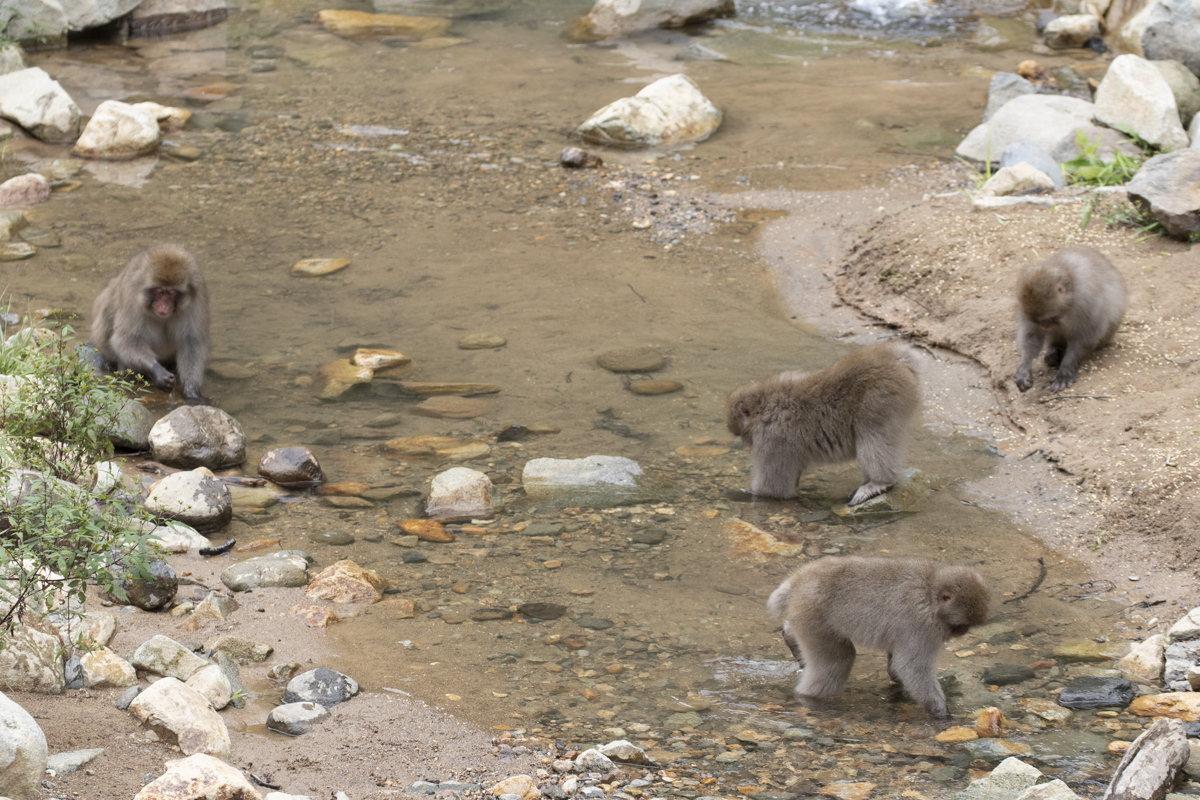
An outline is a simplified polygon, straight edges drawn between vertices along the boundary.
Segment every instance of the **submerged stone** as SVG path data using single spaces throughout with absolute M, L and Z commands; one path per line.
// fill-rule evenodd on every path
M 1124 678 L 1116 678 L 1085 676 L 1074 679 L 1058 696 L 1058 704 L 1068 708 L 1077 709 L 1112 706 L 1125 706 L 1133 699 L 1134 691 L 1131 682 Z

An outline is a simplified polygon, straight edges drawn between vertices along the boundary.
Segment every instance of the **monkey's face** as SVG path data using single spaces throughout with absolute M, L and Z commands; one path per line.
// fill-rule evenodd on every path
M 940 579 L 936 594 L 937 616 L 951 636 L 955 637 L 965 635 L 971 626 L 981 624 L 986 620 L 989 606 L 990 594 L 987 588 L 980 580 L 977 573 L 969 569 L 953 569 L 947 574 L 938 575 Z
M 147 299 L 147 308 L 159 318 L 165 319 L 171 316 L 186 305 L 189 295 L 187 286 L 153 286 L 146 289 Z
M 727 401 L 725 412 L 726 424 L 731 433 L 742 438 L 747 444 L 751 443 L 751 437 L 753 418 L 757 404 L 757 396 L 753 387 L 744 387 L 731 394 Z

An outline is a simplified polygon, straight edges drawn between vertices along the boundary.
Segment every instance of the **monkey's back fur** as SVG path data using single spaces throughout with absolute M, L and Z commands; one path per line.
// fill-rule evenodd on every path
M 797 569 L 771 594 L 767 606 L 770 615 L 784 619 L 784 634 L 805 669 L 795 691 L 802 696 L 825 697 L 841 693 L 855 657 L 855 645 L 889 653 L 889 675 L 905 686 L 911 696 L 937 714 L 945 714 L 945 698 L 936 679 L 936 657 L 944 642 L 987 619 L 990 593 L 979 572 L 967 567 L 947 565 L 932 560 L 849 557 L 826 557 Z
M 1057 327 L 1081 339 L 1081 344 L 1089 351 L 1109 343 L 1119 327 L 1126 308 L 1126 291 L 1123 277 L 1103 254 L 1091 247 L 1074 244 L 1040 262 L 1025 265 L 1020 272 L 1018 299 L 1022 310 L 1033 322 L 1048 317 L 1061 317 Z M 1060 294 L 1059 286 L 1065 288 L 1065 294 Z M 1058 298 L 1058 302 L 1050 302 L 1047 298 Z
M 175 361 L 186 394 L 197 394 L 202 383 L 209 342 L 209 313 L 207 288 L 202 274 L 193 256 L 184 247 L 174 244 L 154 244 L 139 252 L 104 287 L 95 299 L 92 309 L 91 337 L 100 354 L 119 368 L 151 377 L 158 363 Z M 151 311 L 152 289 L 169 287 L 179 288 L 176 312 L 161 319 Z
M 903 452 L 908 424 L 921 403 L 916 354 L 909 348 L 880 343 L 859 349 L 823 370 L 814 373 L 786 372 L 736 389 L 728 398 L 725 411 L 727 427 L 751 447 L 752 492 L 766 496 L 792 497 L 803 470 L 814 464 L 839 462 L 857 458 L 867 480 L 850 502 L 860 502 L 887 489 L 898 480 L 903 468 Z

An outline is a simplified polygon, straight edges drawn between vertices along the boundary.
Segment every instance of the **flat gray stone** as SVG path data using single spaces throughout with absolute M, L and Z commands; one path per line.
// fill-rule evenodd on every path
M 91 749 L 84 749 L 54 754 L 47 758 L 46 769 L 52 770 L 58 775 L 64 775 L 76 771 L 79 767 L 105 752 L 104 748 L 95 748 Z

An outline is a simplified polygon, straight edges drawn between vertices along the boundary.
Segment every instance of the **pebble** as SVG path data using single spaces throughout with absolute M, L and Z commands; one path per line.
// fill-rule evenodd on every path
M 655 381 L 634 381 L 630 383 L 628 387 L 631 392 L 635 394 L 649 396 L 666 394 L 676 392 L 684 388 L 682 384 L 676 381 L 664 380 L 657 380 Z
M 407 519 L 396 523 L 404 532 L 420 540 L 437 543 L 447 543 L 455 541 L 455 536 L 440 523 L 434 520 L 414 519 Z
M 298 276 L 321 276 L 333 273 L 348 267 L 352 262 L 348 259 L 304 259 L 294 264 L 291 269 L 291 274 Z
M 506 346 L 507 340 L 503 337 L 495 334 L 487 333 L 475 333 L 466 336 L 459 340 L 458 347 L 465 350 L 492 349 Z
M 29 227 L 22 230 L 18 234 L 22 240 L 31 245 L 42 248 L 56 248 L 61 246 L 60 236 L 52 231 L 39 228 Z
M 37 252 L 36 248 L 32 245 L 26 242 L 9 242 L 11 243 L 0 244 L 0 262 L 24 260 L 33 257 Z
M 612 372 L 622 373 L 629 372 L 653 372 L 663 368 L 666 364 L 666 359 L 658 349 L 653 347 L 641 347 L 639 348 L 627 348 L 609 351 L 600 355 L 597 359 L 598 365 Z
M 329 531 L 313 537 L 315 541 L 328 545 L 337 546 L 345 546 L 355 543 L 355 537 L 349 533 L 344 531 Z
M 413 407 L 413 413 L 429 417 L 448 419 L 471 419 L 481 416 L 489 411 L 491 406 L 487 401 L 454 396 L 434 396 Z

